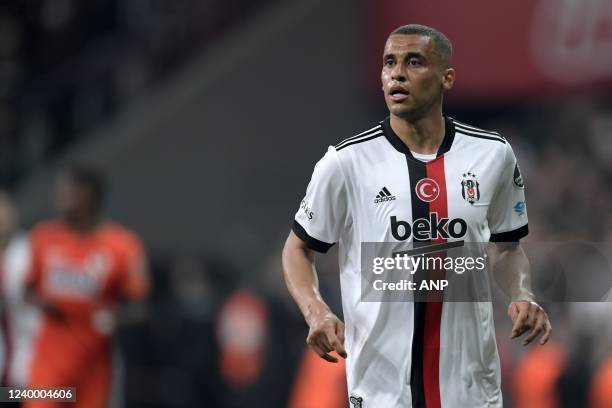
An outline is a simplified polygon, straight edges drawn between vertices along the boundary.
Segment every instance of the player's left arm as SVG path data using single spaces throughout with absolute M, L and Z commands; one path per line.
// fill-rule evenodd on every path
M 497 189 L 489 207 L 488 220 L 496 261 L 493 270 L 496 279 L 511 298 L 511 302 L 508 308 L 508 314 L 513 323 L 511 338 L 517 338 L 527 333 L 522 344 L 527 345 L 541 334 L 540 344 L 545 344 L 551 336 L 552 328 L 547 314 L 543 308 L 535 302 L 535 297 L 531 288 L 530 265 L 527 257 L 519 241 L 528 234 L 528 222 L 523 179 L 514 153 L 509 143 L 505 143 L 503 152 L 504 158 Z
M 508 293 L 511 300 L 508 309 L 508 314 L 513 324 L 510 338 L 516 338 L 528 333 L 522 341 L 525 347 L 541 334 L 539 344 L 544 345 L 549 339 L 553 329 L 546 311 L 539 305 L 535 301 L 531 286 L 530 264 L 526 255 L 519 242 L 494 243 L 496 261 L 493 269 L 497 280 Z

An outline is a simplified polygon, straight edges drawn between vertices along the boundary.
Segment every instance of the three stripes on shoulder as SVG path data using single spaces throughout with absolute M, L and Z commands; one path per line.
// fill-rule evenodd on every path
M 383 128 L 380 124 L 370 129 L 352 137 L 346 139 L 336 145 L 335 146 L 336 150 L 338 151 L 348 146 L 358 143 L 364 142 L 378 137 L 383 136 Z
M 490 131 L 485 130 L 453 120 L 455 131 L 464 135 L 480 138 L 498 141 L 505 144 L 507 140 L 501 136 L 498 132 Z

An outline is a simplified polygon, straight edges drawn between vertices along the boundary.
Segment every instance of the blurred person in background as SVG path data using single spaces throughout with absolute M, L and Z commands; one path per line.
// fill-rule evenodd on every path
M 215 322 L 216 336 L 218 351 L 218 364 L 224 389 L 222 407 L 239 407 L 250 406 L 255 407 L 286 406 L 289 374 L 286 370 L 284 358 L 290 355 L 287 349 L 286 336 L 280 329 L 278 322 L 282 320 L 283 326 L 287 326 L 287 319 L 282 311 L 283 307 L 275 300 L 274 289 L 268 285 L 270 273 L 278 269 L 259 268 L 255 266 L 255 272 L 243 270 L 227 261 L 223 269 L 231 273 L 231 281 L 221 303 Z M 274 386 L 275 392 L 266 392 Z
M 593 378 L 589 392 L 590 407 L 595 408 L 612 408 L 612 351 L 611 349 L 608 356 L 597 369 Z
M 103 408 L 108 406 L 113 370 L 111 362 L 112 338 L 122 303 L 142 300 L 149 293 L 149 282 L 145 252 L 138 236 L 124 227 L 103 217 L 102 210 L 106 189 L 104 177 L 98 170 L 83 165 L 72 165 L 65 168 L 57 180 L 55 193 L 56 207 L 60 217 L 36 225 L 30 233 L 31 262 L 28 284 L 28 297 L 43 313 L 40 331 L 35 345 L 29 386 L 33 388 L 52 387 L 76 387 L 76 407 Z M 59 407 L 60 403 L 46 402 L 42 403 L 25 403 L 24 407 Z
M 221 375 L 233 400 L 229 406 L 244 406 L 257 395 L 257 384 L 261 377 L 263 372 L 268 340 L 270 322 L 268 306 L 264 298 L 251 289 L 239 287 L 231 293 L 222 305 L 217 321 L 217 338 L 219 350 L 219 363 Z
M 345 365 L 344 360 L 339 360 L 339 364 L 328 364 L 314 353 L 307 349 L 304 354 L 301 361 L 292 388 L 288 408 L 317 408 L 321 407 L 332 408 L 346 408 L 346 393 L 347 395 L 346 382 Z
M 39 317 L 36 309 L 25 300 L 26 281 L 29 257 L 29 250 L 26 233 L 18 229 L 18 215 L 8 191 L 0 191 L 0 383 L 4 386 L 13 386 L 22 387 L 28 384 L 28 370 L 32 355 L 31 343 L 35 334 Z
M 280 272 L 279 243 L 272 252 L 264 255 L 260 264 L 244 273 L 234 259 L 216 256 L 208 259 L 211 278 L 223 274 L 223 287 L 216 286 L 215 291 L 217 297 L 223 291 L 215 320 L 216 348 L 218 352 L 217 358 L 222 387 L 220 406 L 227 407 L 286 407 L 299 358 L 304 353 L 304 348 L 301 318 L 283 284 L 278 278 Z M 274 388 L 274 392 L 267 391 Z
M 534 348 L 529 350 L 521 356 L 517 364 L 513 369 L 511 380 L 512 386 L 512 406 L 524 408 L 553 408 L 560 407 L 561 399 L 557 384 L 567 364 L 567 351 L 564 344 L 554 341 L 541 348 Z
M 169 273 L 169 288 L 171 296 L 160 315 L 166 317 L 164 323 L 169 326 L 163 330 L 167 340 L 165 354 L 170 356 L 172 364 L 183 371 L 179 384 L 172 383 L 172 389 L 179 390 L 186 401 L 180 405 L 177 401 L 176 406 L 194 407 L 209 406 L 220 406 L 221 383 L 217 358 L 218 350 L 214 333 L 214 321 L 224 290 L 215 274 L 213 262 L 194 255 L 181 255 L 172 261 Z

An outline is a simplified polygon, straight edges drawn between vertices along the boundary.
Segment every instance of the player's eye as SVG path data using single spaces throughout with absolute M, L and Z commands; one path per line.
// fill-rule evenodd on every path
M 393 64 L 393 60 L 392 59 L 388 59 L 384 61 L 384 65 L 389 67 L 390 66 L 394 65 Z
M 411 66 L 420 66 L 422 65 L 420 60 L 416 59 L 417 58 L 413 58 L 409 60 L 408 63 Z

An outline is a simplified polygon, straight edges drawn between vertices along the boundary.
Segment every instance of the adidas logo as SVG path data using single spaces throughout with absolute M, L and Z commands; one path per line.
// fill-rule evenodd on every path
M 390 193 L 388 189 L 384 186 L 382 189 L 376 197 L 374 201 L 375 204 L 390 201 L 396 200 L 396 197 Z

